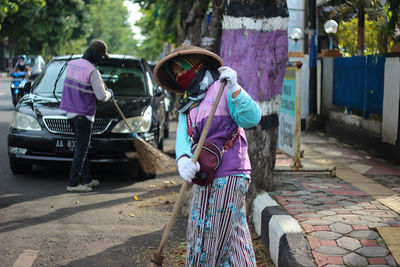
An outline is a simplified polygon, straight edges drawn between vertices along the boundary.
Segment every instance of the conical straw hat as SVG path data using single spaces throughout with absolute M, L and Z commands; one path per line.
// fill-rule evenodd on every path
M 178 85 L 176 81 L 170 76 L 166 69 L 165 64 L 168 61 L 179 56 L 184 55 L 196 55 L 204 58 L 208 62 L 208 66 L 214 67 L 216 69 L 224 65 L 222 60 L 219 56 L 212 52 L 197 46 L 189 45 L 184 43 L 178 47 L 168 55 L 161 60 L 159 62 L 155 67 L 153 73 L 156 81 L 160 86 L 169 91 L 178 93 L 182 93 L 185 89 Z

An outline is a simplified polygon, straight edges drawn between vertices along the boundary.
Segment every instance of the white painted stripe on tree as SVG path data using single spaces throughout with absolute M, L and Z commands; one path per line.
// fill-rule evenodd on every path
M 39 252 L 40 251 L 32 250 L 23 250 L 25 251 L 21 254 L 20 255 L 14 264 L 13 267 L 28 267 L 32 266 Z
M 258 236 L 261 236 L 262 226 L 262 212 L 265 208 L 266 207 L 274 206 L 278 206 L 278 203 L 269 196 L 268 193 L 265 192 L 257 196 L 253 202 L 253 224 L 255 228 L 255 230 Z
M 259 106 L 261 110 L 262 116 L 267 116 L 272 114 L 276 114 L 279 112 L 281 100 L 281 95 L 277 95 L 268 101 L 264 101 L 260 102 L 261 101 L 256 101 Z
M 268 32 L 272 31 L 277 30 L 287 31 L 289 24 L 289 17 L 281 18 L 283 17 L 278 17 L 258 19 L 254 18 L 244 17 L 234 17 L 225 15 L 223 16 L 222 29 L 225 30 L 230 30 L 245 29 L 257 31 L 263 31 Z
M 274 215 L 269 222 L 269 245 L 270 255 L 272 260 L 276 266 L 278 266 L 279 258 L 279 251 L 280 247 L 279 246 L 281 237 L 285 234 L 294 233 L 302 233 L 302 229 L 298 223 L 294 218 L 289 215 Z

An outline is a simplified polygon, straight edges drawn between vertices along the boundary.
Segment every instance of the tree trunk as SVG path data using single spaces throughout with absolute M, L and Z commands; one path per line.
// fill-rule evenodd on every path
M 357 55 L 360 56 L 364 55 L 364 47 L 365 23 L 365 7 L 363 6 L 359 8 L 358 13 L 358 27 L 357 46 Z
M 237 71 L 239 83 L 260 106 L 262 111 L 261 123 L 256 127 L 246 130 L 247 139 L 249 145 L 248 150 L 252 167 L 252 180 L 246 200 L 249 215 L 251 215 L 251 207 L 257 192 L 262 190 L 271 191 L 273 186 L 273 171 L 275 163 L 275 155 L 277 139 L 278 115 L 283 81 L 288 55 L 288 44 L 287 33 L 289 17 L 285 0 L 272 0 L 268 1 L 258 0 L 230 0 L 225 6 L 222 26 L 221 55 L 226 65 L 231 67 Z
M 13 62 L 14 51 L 15 43 L 16 43 L 14 39 L 13 38 L 9 38 L 8 43 L 8 50 L 9 54 L 8 63 L 7 69 L 8 67 L 9 72 L 12 72 L 14 67 Z
M 178 27 L 178 44 L 185 42 L 193 45 L 202 47 L 218 54 L 219 43 L 220 45 L 221 29 L 221 21 L 223 9 L 222 10 L 223 0 L 212 1 L 212 8 L 209 8 L 210 0 L 196 0 L 192 1 L 185 1 L 182 8 L 180 24 Z
M 184 1 L 183 7 L 181 13 L 180 23 L 178 26 L 178 34 L 177 38 L 179 46 L 182 42 L 201 47 L 218 54 L 221 37 L 221 21 L 223 10 L 223 0 L 216 0 L 212 1 L 212 8 L 209 9 L 210 0 L 196 0 L 192 1 Z M 182 214 L 188 216 L 190 211 L 190 200 L 193 194 L 193 186 L 186 194 L 182 207 Z

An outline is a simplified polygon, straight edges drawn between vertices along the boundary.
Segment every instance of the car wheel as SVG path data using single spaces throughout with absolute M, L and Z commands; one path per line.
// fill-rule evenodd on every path
M 166 112 L 166 116 L 164 124 L 164 128 L 163 132 L 164 138 L 169 138 L 169 124 L 168 122 L 169 118 L 169 114 L 170 113 Z
M 13 95 L 12 98 L 12 102 L 14 107 L 16 107 L 16 103 L 17 104 L 19 100 L 17 95 Z
M 11 159 L 9 160 L 11 171 L 16 174 L 22 174 L 29 173 L 32 169 L 32 164 L 30 163 L 25 163 L 17 162 L 14 160 Z
M 164 131 L 163 136 L 164 134 L 164 138 L 169 138 L 169 127 L 168 122 L 166 125 L 165 123 Z
M 163 151 L 164 147 L 164 138 L 162 137 L 157 146 L 158 149 L 162 151 Z

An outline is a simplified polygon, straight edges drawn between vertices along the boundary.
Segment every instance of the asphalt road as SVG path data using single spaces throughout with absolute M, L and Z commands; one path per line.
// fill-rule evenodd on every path
M 152 250 L 158 247 L 164 228 L 168 221 L 176 195 L 180 188 L 181 180 L 178 176 L 169 176 L 146 180 L 137 177 L 136 168 L 131 166 L 96 165 L 92 168 L 96 179 L 101 181 L 100 186 L 90 193 L 67 193 L 66 189 L 69 165 L 34 166 L 32 173 L 24 175 L 14 175 L 9 168 L 7 149 L 7 134 L 11 113 L 13 109 L 9 87 L 11 79 L 1 77 L 0 82 L 0 229 L 0 266 L 146 266 L 149 262 Z M 185 219 L 180 216 L 171 233 L 165 253 L 168 257 L 164 263 L 168 262 L 169 251 L 185 240 Z M 175 134 L 172 130 L 170 136 L 166 143 L 166 152 L 173 151 Z

